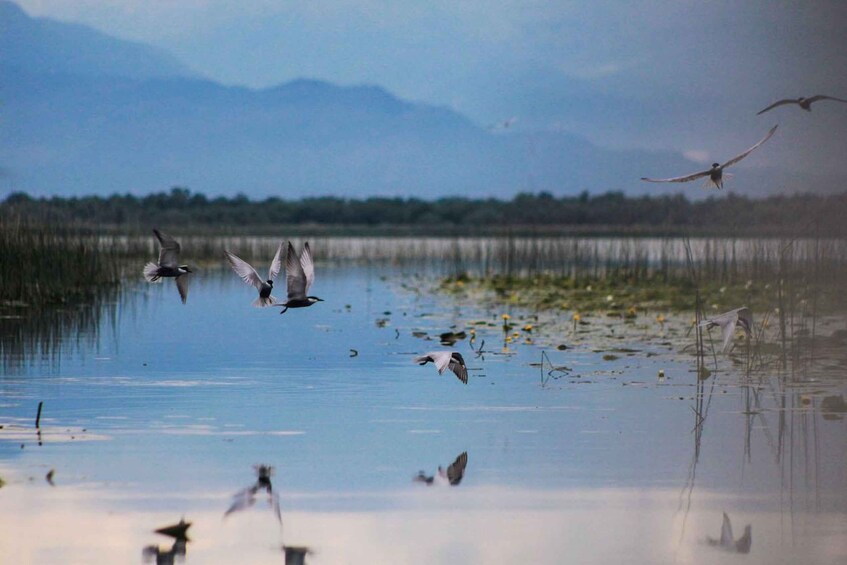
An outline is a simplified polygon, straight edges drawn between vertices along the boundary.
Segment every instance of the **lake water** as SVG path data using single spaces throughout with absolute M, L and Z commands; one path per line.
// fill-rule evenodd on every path
M 319 263 L 313 292 L 327 301 L 302 310 L 253 309 L 254 293 L 229 271 L 208 271 L 192 280 L 188 303 L 181 305 L 174 284 L 134 285 L 79 324 L 67 322 L 84 314 L 70 308 L 52 330 L 41 329 L 6 348 L 0 390 L 0 553 L 3 563 L 140 563 L 144 547 L 159 546 L 159 563 L 171 562 L 173 540 L 152 531 L 185 520 L 190 522 L 185 563 L 284 563 L 283 546 L 309 546 L 306 563 L 847 563 L 847 429 L 836 400 L 846 392 L 843 361 L 820 353 L 804 372 L 745 375 L 742 364 L 720 356 L 709 379 L 698 380 L 693 357 L 684 353 L 690 314 L 671 315 L 660 327 L 649 314 L 629 327 L 624 320 L 596 320 L 583 331 L 565 331 L 541 315 L 511 310 L 518 335 L 505 345 L 500 309 L 429 291 L 431 277 L 398 267 Z M 440 348 L 439 333 L 476 328 L 474 345 L 466 338 L 454 344 L 470 368 L 469 384 L 410 361 L 416 354 Z M 278 522 L 268 495 L 259 488 L 254 506 L 229 512 L 236 493 L 256 483 L 254 464 L 273 465 L 272 482 L 282 516 Z M 464 477 L 458 486 L 428 485 L 411 480 L 421 469 L 429 476 L 464 453 L 468 453 Z M 747 555 L 707 545 L 706 537 L 720 538 L 723 512 L 730 517 L 736 539 L 751 525 L 752 542 Z M 4 320 L 5 340 L 20 321 Z M 44 402 L 38 431 L 34 422 L 40 400 Z M 520 330 L 524 323 L 537 324 L 531 333 Z M 568 369 L 549 372 L 548 362 Z

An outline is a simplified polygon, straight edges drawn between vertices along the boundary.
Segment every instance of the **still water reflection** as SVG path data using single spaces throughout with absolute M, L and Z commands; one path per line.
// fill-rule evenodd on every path
M 673 333 L 673 320 L 627 333 L 616 326 L 614 355 L 601 340 L 609 328 L 580 336 L 550 333 L 501 347 L 500 313 L 422 290 L 422 278 L 385 267 L 321 266 L 315 289 L 327 302 L 283 315 L 248 307 L 250 291 L 230 271 L 197 276 L 187 305 L 162 285 L 128 288 L 104 314 L 63 334 L 46 355 L 31 355 L 31 347 L 7 348 L 0 388 L 0 532 L 0 554 L 13 563 L 139 562 L 164 523 L 192 522 L 185 563 L 282 563 L 300 547 L 306 563 L 526 563 L 691 562 L 829 563 L 847 560 L 847 434 L 837 411 L 821 412 L 823 401 L 846 393 L 843 377 L 817 373 L 813 379 L 748 374 L 727 358 L 707 380 L 697 379 L 692 358 L 684 352 L 686 314 Z M 412 363 L 413 356 L 441 347 L 438 336 L 486 319 L 491 326 L 475 325 L 475 344 L 460 336 L 453 347 L 468 361 L 469 384 Z M 739 531 L 751 524 L 751 545 L 747 555 L 710 546 L 726 511 Z M 273 489 L 255 488 L 259 503 L 241 505 L 224 520 L 236 492 L 258 486 L 251 465 L 273 466 Z M 458 488 L 421 488 L 413 479 L 421 468 L 428 478 L 438 465 L 462 471 Z M 45 402 L 39 431 L 33 427 L 38 401 Z M 568 369 L 547 373 L 539 361 Z M 53 487 L 43 479 L 54 468 Z M 563 352 L 550 345 L 567 341 Z M 483 340 L 488 353 L 476 355 Z

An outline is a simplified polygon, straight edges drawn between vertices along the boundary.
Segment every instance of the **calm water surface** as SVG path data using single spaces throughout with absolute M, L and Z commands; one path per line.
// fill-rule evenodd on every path
M 89 324 L 6 351 L 0 388 L 0 553 L 3 563 L 141 563 L 143 547 L 158 545 L 165 554 L 174 541 L 152 531 L 184 519 L 191 523 L 185 563 L 284 563 L 283 546 L 309 546 L 308 563 L 800 563 L 847 563 L 847 430 L 841 414 L 821 411 L 822 399 L 847 393 L 843 378 L 798 375 L 749 378 L 728 359 L 717 359 L 720 370 L 698 385 L 693 362 L 677 345 L 686 338 L 647 322 L 625 331 L 623 320 L 606 321 L 603 331 L 615 336 L 616 354 L 578 335 L 523 334 L 504 350 L 500 314 L 464 299 L 427 292 L 426 277 L 385 266 L 320 265 L 313 292 L 327 301 L 279 316 L 276 309 L 252 309 L 253 292 L 230 272 L 207 272 L 193 280 L 187 305 L 182 306 L 172 283 L 131 287 Z M 476 356 L 466 338 L 455 343 L 470 367 L 470 384 L 410 362 L 414 355 L 441 347 L 436 336 L 449 330 L 468 330 L 476 321 L 476 347 L 485 340 L 484 355 Z M 281 525 L 262 492 L 252 507 L 225 515 L 236 493 L 256 482 L 253 464 L 273 465 L 273 489 L 280 499 Z M 420 470 L 431 475 L 466 451 L 468 462 L 461 485 L 428 487 L 411 479 Z M 753 541 L 747 555 L 707 546 L 706 537 L 720 538 L 723 512 L 730 517 L 736 539 L 750 523 Z M 569 369 L 550 374 L 538 366 L 543 348 L 552 363 Z M 544 324 L 522 312 L 512 312 L 514 322 Z M 33 425 L 39 401 L 44 402 L 39 435 Z M 570 347 L 562 352 L 549 345 L 561 342 Z M 52 469 L 53 486 L 44 477 Z

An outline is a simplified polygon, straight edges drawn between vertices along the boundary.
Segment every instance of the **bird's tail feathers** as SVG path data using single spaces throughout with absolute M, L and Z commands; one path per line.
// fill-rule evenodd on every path
M 146 280 L 151 283 L 162 282 L 161 278 L 158 275 L 158 270 L 159 268 L 157 264 L 152 262 L 148 262 L 143 269 L 143 273 Z
M 278 299 L 272 295 L 265 298 L 259 297 L 253 301 L 252 306 L 259 308 L 262 308 L 272 306 L 278 303 Z

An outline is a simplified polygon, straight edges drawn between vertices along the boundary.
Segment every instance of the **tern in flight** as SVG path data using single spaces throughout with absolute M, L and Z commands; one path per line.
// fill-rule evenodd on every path
M 704 177 L 708 177 L 707 184 L 711 184 L 715 186 L 719 189 L 723 189 L 723 183 L 724 169 L 739 162 L 769 139 L 774 133 L 778 127 L 776 124 L 760 141 L 745 151 L 722 164 L 718 163 L 713 163 L 711 169 L 683 176 L 664 179 L 655 179 L 644 177 L 640 179 L 644 181 L 660 183 L 671 182 L 687 182 Z
M 145 265 L 143 272 L 145 279 L 151 283 L 161 282 L 163 277 L 174 277 L 183 304 L 186 303 L 188 288 L 188 275 L 192 273 L 188 265 L 179 265 L 180 245 L 175 239 L 153 228 L 154 233 L 160 244 L 159 258 L 157 263 L 149 262 Z
M 459 485 L 463 477 L 467 463 L 468 457 L 467 452 L 463 452 L 456 459 L 446 470 L 439 465 L 436 475 L 432 476 L 427 476 L 422 470 L 412 480 L 424 483 L 428 486 L 434 485 L 455 486 Z
M 723 343 L 722 351 L 727 352 L 735 332 L 736 327 L 741 327 L 749 339 L 752 334 L 753 323 L 751 311 L 746 307 L 742 307 L 701 321 L 700 325 L 708 329 L 716 326 L 720 327 L 722 331 Z
M 468 374 L 464 359 L 459 352 L 443 351 L 437 351 L 429 352 L 422 356 L 415 358 L 413 362 L 424 365 L 430 362 L 434 363 L 439 373 L 442 374 L 448 368 L 453 372 L 462 383 L 468 384 Z
M 257 495 L 260 491 L 264 491 L 267 495 L 268 502 L 277 518 L 281 523 L 281 514 L 278 494 L 273 491 L 271 477 L 274 473 L 274 467 L 267 465 L 260 464 L 253 466 L 257 476 L 257 481 L 251 486 L 246 488 L 234 495 L 232 503 L 224 515 L 225 517 L 231 514 L 245 509 L 251 507 L 255 504 Z
M 244 282 L 258 289 L 259 297 L 251 304 L 255 307 L 265 307 L 273 305 L 279 301 L 270 293 L 273 292 L 274 280 L 278 275 L 281 269 L 281 257 L 283 245 L 280 244 L 272 261 L 268 273 L 268 278 L 264 281 L 251 265 L 230 252 L 226 250 L 224 252 L 231 266 L 235 272 Z
M 794 99 L 783 99 L 773 103 L 757 113 L 758 116 L 772 109 L 782 105 L 792 104 L 796 104 L 801 108 L 809 112 L 811 111 L 811 104 L 823 100 L 832 100 L 840 102 L 847 103 L 847 100 L 820 94 L 809 97 L 801 97 Z
M 287 296 L 287 301 L 283 303 L 274 303 L 273 306 L 284 306 L 280 314 L 284 313 L 290 308 L 300 308 L 310 306 L 323 299 L 307 294 L 314 281 L 314 265 L 310 248 L 307 241 L 304 246 L 298 259 L 292 244 L 289 241 L 286 258 Z

